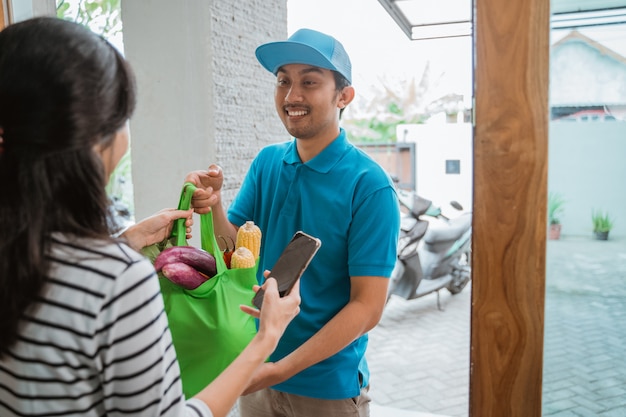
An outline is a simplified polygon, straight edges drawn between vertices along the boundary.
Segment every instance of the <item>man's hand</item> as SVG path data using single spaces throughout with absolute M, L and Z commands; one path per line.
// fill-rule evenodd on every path
M 192 198 L 192 206 L 197 214 L 204 214 L 209 212 L 214 205 L 221 204 L 221 190 L 224 178 L 222 168 L 215 164 L 211 164 L 207 170 L 200 170 L 189 172 L 185 178 L 185 182 L 192 182 L 197 188 Z

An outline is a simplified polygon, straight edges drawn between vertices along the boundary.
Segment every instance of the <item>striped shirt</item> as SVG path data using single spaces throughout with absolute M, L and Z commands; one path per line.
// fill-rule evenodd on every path
M 204 417 L 211 416 L 211 412 L 203 402 L 193 399 L 185 401 L 180 380 L 180 373 L 154 268 L 147 260 L 126 245 L 69 238 L 55 233 L 50 254 L 51 268 L 44 290 L 33 307 L 27 310 L 22 319 L 18 341 L 0 362 L 0 416 L 82 416 L 185 416 Z

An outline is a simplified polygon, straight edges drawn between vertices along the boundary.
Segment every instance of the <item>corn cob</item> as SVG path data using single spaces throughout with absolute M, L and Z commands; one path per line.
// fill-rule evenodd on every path
M 244 246 L 241 246 L 234 251 L 232 255 L 230 264 L 232 268 L 248 268 L 256 266 L 256 260 L 251 251 Z
M 238 229 L 235 248 L 245 247 L 251 251 L 255 260 L 259 257 L 260 252 L 261 238 L 262 234 L 260 228 L 252 221 L 248 221 Z

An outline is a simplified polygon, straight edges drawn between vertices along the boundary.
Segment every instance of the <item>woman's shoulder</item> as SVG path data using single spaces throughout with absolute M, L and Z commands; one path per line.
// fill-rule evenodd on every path
M 105 257 L 119 257 L 130 260 L 134 259 L 138 259 L 143 256 L 130 248 L 123 240 L 114 238 L 105 238 L 101 239 L 84 237 L 77 236 L 59 233 L 53 233 L 51 236 L 52 248 L 53 252 L 61 252 L 70 253 L 78 257 L 83 256 L 92 257 L 95 253 Z
M 49 258 L 53 263 L 61 264 L 74 269 L 79 269 L 87 273 L 91 273 L 105 277 L 113 278 L 123 274 L 130 269 L 138 269 L 147 273 L 154 270 L 152 264 L 142 255 L 132 249 L 120 240 L 112 239 L 98 239 L 78 237 L 56 233 L 51 236 L 51 242 Z
M 109 305 L 115 304 L 133 306 L 152 299 L 159 290 L 159 285 L 153 265 L 144 257 L 126 245 L 113 239 L 91 239 L 55 234 L 51 238 L 51 245 L 47 257 L 50 263 L 48 284 L 44 297 L 51 299 L 73 300 L 72 302 L 81 306 L 82 311 L 90 316 L 96 317 Z M 108 320 L 115 320 L 112 315 Z

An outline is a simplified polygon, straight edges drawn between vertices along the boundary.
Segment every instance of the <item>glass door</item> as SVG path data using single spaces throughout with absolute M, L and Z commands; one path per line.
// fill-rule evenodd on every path
M 588 415 L 601 416 L 626 415 L 626 364 L 623 347 L 626 343 L 626 201 L 626 195 L 620 191 L 626 178 L 626 167 L 622 160 L 626 152 L 626 123 L 622 109 L 626 108 L 626 24 L 615 22 L 624 21 L 625 3 L 620 8 L 576 14 L 561 13 L 553 15 L 550 63 L 550 127 L 549 131 L 548 218 L 551 228 L 558 226 L 560 234 L 553 233 L 547 243 L 544 356 L 542 416 Z

